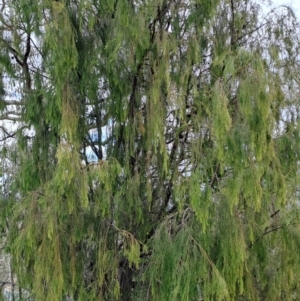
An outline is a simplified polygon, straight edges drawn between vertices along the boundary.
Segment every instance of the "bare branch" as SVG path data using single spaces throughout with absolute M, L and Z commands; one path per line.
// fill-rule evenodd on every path
M 6 1 L 4 0 L 2 0 L 2 5 L 0 10 L 2 14 L 6 6 Z

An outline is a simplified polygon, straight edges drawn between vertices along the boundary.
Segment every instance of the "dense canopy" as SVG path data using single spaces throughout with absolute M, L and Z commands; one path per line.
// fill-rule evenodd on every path
M 299 24 L 291 9 L 285 6 L 272 9 L 262 1 L 242 0 L 26 0 L 0 2 L 0 104 L 1 172 L 0 220 L 2 243 L 11 259 L 9 279 L 0 279 L 2 286 L 9 283 L 15 300 L 133 301 L 268 300 L 300 300 L 300 235 L 299 178 L 300 132 L 299 115 L 300 103 Z

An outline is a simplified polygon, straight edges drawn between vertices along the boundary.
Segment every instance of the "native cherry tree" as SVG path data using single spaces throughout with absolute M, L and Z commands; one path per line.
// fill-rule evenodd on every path
M 300 210 L 299 206 L 300 104 L 299 24 L 290 7 L 262 8 L 264 1 L 244 0 L 23 0 L 14 1 L 2 0 L 0 4 L 0 92 L 1 186 L 1 215 L 2 243 L 11 258 L 11 283 L 15 300 L 117 300 L 128 301 L 271 300 L 297 300 L 300 295 Z

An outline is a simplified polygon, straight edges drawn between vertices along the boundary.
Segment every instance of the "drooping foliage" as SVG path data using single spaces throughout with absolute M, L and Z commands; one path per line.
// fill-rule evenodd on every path
M 15 298 L 30 300 L 146 300 L 161 301 L 188 300 L 296 300 L 300 298 L 299 282 L 300 272 L 299 182 L 298 171 L 300 150 L 299 115 L 299 27 L 291 9 L 284 7 L 270 10 L 251 0 L 100 0 L 27 0 L 9 1 L 3 0 L 0 15 L 0 38 L 2 165 L 1 223 L 3 241 L 12 260 L 12 285 Z

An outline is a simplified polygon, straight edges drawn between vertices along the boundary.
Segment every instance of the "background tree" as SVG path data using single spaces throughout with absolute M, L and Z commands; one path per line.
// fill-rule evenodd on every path
M 12 270 L 17 280 L 19 298 L 29 295 L 32 300 L 288 300 L 299 298 L 299 207 L 298 203 L 299 111 L 299 44 L 296 18 L 288 7 L 272 10 L 264 16 L 255 1 L 156 0 L 146 1 L 79 0 L 75 1 L 21 0 L 12 2 L 3 0 L 0 13 L 1 29 L 0 65 L 2 78 L 1 116 L 3 137 L 2 160 L 10 165 L 2 173 L 7 182 L 1 198 L 2 226 L 8 252 L 12 257 Z

